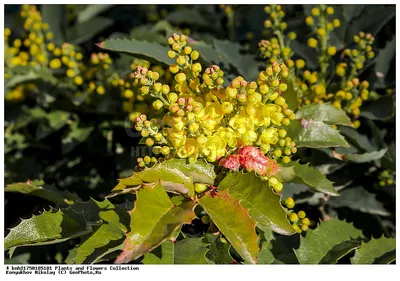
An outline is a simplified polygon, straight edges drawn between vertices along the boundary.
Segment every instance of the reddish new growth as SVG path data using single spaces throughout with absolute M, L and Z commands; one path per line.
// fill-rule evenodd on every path
M 223 167 L 236 171 L 238 171 L 241 166 L 245 168 L 249 171 L 254 171 L 258 174 L 263 176 L 266 175 L 270 176 L 274 174 L 279 171 L 279 167 L 275 161 L 265 156 L 257 147 L 250 146 L 246 146 L 239 149 L 238 154 L 232 155 L 227 158 L 222 159 L 220 163 Z

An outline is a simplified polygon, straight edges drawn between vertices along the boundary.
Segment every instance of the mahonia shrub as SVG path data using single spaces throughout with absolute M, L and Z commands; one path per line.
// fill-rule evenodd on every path
M 374 194 L 385 195 L 393 199 L 390 189 L 395 184 L 394 143 L 385 144 L 392 136 L 371 121 L 379 118 L 375 110 L 365 110 L 372 100 L 380 103 L 375 82 L 362 76 L 362 71 L 379 56 L 374 36 L 360 29 L 351 44 L 339 48 L 332 40 L 343 25 L 342 16 L 336 16 L 336 7 L 321 5 L 304 8 L 304 23 L 309 33 L 306 37 L 294 31 L 286 21 L 286 7 L 271 4 L 263 9 L 267 16 L 261 42 L 252 32 L 246 31 L 239 39 L 237 31 L 245 13 L 240 5 L 220 5 L 215 7 L 222 20 L 212 32 L 215 38 L 202 37 L 201 31 L 207 22 L 200 22 L 201 29 L 190 19 L 201 19 L 200 10 L 183 7 L 168 16 L 166 10 L 148 5 L 147 21 L 154 24 L 136 27 L 128 40 L 113 35 L 95 45 L 102 51 L 84 55 L 79 46 L 69 43 L 56 44 L 35 6 L 23 6 L 21 16 L 26 20 L 24 28 L 29 33 L 26 38 L 15 39 L 6 28 L 6 79 L 9 83 L 24 72 L 44 71 L 75 98 L 82 98 L 83 103 L 90 108 L 99 105 L 106 107 L 113 101 L 105 98 L 115 94 L 123 104 L 118 107 L 128 115 L 125 129 L 129 136 L 139 136 L 139 143 L 133 138 L 124 137 L 134 148 L 142 148 L 142 155 L 129 155 L 135 160 L 111 191 L 108 185 L 105 193 L 90 199 L 67 189 L 61 189 L 37 179 L 7 184 L 5 191 L 38 196 L 50 202 L 52 207 L 21 222 L 10 229 L 5 238 L 5 249 L 11 258 L 14 251 L 27 246 L 72 242 L 64 262 L 70 264 L 110 262 L 120 263 L 169 264 L 264 264 L 279 263 L 328 264 L 345 262 L 355 264 L 392 263 L 395 259 L 394 217 Z M 40 86 L 28 79 L 25 83 L 13 82 L 6 97 L 11 102 L 21 102 Z M 345 214 L 352 214 L 349 209 L 368 217 L 368 223 L 378 223 L 384 236 L 365 234 L 358 226 L 358 221 L 342 215 L 343 207 Z M 107 141 L 107 151 L 122 151 L 112 140 L 116 130 L 104 130 L 113 120 L 107 120 L 100 126 Z M 307 59 L 299 53 L 298 40 L 303 38 L 316 60 Z M 11 127 L 7 130 L 9 146 L 23 146 Z M 70 7 L 67 18 L 73 22 L 78 20 L 76 8 Z M 360 185 L 360 177 L 371 181 L 370 186 Z M 218 39 L 220 28 L 230 41 Z M 372 134 L 371 142 L 364 134 L 367 125 Z M 382 100 L 394 106 L 388 93 Z M 81 130 L 73 120 L 68 120 L 69 125 Z M 175 27 L 171 25 L 181 21 L 186 24 Z M 49 117 L 50 124 L 59 124 Z

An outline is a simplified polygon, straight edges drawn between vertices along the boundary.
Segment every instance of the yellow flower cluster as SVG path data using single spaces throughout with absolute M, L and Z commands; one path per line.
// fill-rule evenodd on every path
M 148 108 L 141 95 L 134 94 L 137 90 L 133 84 L 134 78 L 130 77 L 129 73 L 123 77 L 116 73 L 112 58 L 107 53 L 94 53 L 89 56 L 90 60 L 86 61 L 83 54 L 78 51 L 78 47 L 68 43 L 64 43 L 59 45 L 54 43 L 52 39 L 53 35 L 48 31 L 49 27 L 47 23 L 43 23 L 39 10 L 33 5 L 22 5 L 21 14 L 20 14 L 24 21 L 24 28 L 27 32 L 26 36 L 21 38 L 13 38 L 11 30 L 5 27 L 5 82 L 17 75 L 29 72 L 31 69 L 35 71 L 43 69 L 49 72 L 63 83 L 68 84 L 70 89 L 73 89 L 75 96 L 83 96 L 88 93 L 85 100 L 88 103 L 98 100 L 97 96 L 101 96 L 108 92 L 119 92 L 123 98 L 122 109 L 130 113 L 134 111 L 147 112 Z M 11 101 L 21 101 L 30 91 L 36 89 L 35 85 L 18 84 L 6 94 L 6 99 Z M 155 69 L 164 76 L 163 78 L 172 79 L 172 74 L 168 71 L 164 71 L 159 65 L 147 66 Z M 146 61 L 134 59 L 132 65 L 135 70 L 138 63 L 146 63 Z M 142 103 L 138 103 L 134 100 L 136 96 L 138 101 L 143 101 Z
M 283 21 L 285 14 L 280 5 L 269 5 L 264 8 L 264 11 L 268 14 L 269 18 L 265 20 L 264 25 L 267 34 L 269 32 L 277 36 L 272 38 L 269 40 L 263 40 L 259 43 L 259 47 L 260 53 L 261 58 L 269 58 L 271 63 L 276 61 L 280 62 L 282 58 L 290 68 L 291 66 L 286 62 L 293 56 L 293 52 L 289 45 L 291 41 L 296 39 L 296 34 L 293 32 L 289 32 L 285 41 L 284 35 L 284 31 L 287 27 L 287 23 Z
M 224 87 L 224 73 L 219 66 L 214 65 L 204 70 L 201 64 L 196 62 L 200 54 L 187 45 L 186 36 L 174 34 L 167 40 L 172 49 L 168 52 L 168 57 L 176 59 L 176 64 L 170 65 L 170 71 L 175 74 L 174 79 L 176 83 L 168 85 L 158 82 L 159 74 L 144 67 L 138 67 L 134 76 L 140 86 L 139 91 L 142 95 L 150 95 L 156 98 L 152 106 L 157 110 L 163 109 L 167 110 L 161 122 L 154 119 L 148 120 L 144 114 L 136 118 L 136 129 L 140 131 L 146 145 L 152 146 L 154 154 L 161 154 L 167 157 L 187 158 L 190 162 L 194 162 L 200 157 L 212 162 L 229 155 L 242 146 L 255 146 L 260 148 L 262 152 L 272 158 L 286 163 L 290 161 L 290 155 L 297 150 L 295 144 L 286 134 L 285 128 L 296 115 L 289 109 L 285 100 L 281 95 L 287 88 L 286 80 L 289 74 L 289 68 L 284 64 L 275 63 L 260 73 L 257 81 L 248 82 L 242 77 L 235 78 L 228 87 Z

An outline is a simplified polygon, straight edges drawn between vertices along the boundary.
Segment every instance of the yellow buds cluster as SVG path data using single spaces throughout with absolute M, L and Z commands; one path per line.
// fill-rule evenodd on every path
M 281 6 L 272 4 L 270 5 L 265 7 L 264 10 L 268 15 L 269 17 L 264 23 L 264 27 L 268 29 L 284 31 L 287 27 L 287 23 L 283 21 L 285 14 Z
M 375 55 L 375 54 L 372 49 L 372 46 L 374 42 L 374 38 L 371 34 L 367 34 L 363 32 L 358 33 L 360 34 L 354 36 L 354 42 L 356 43 L 356 47 L 353 49 L 346 49 L 344 52 L 345 56 L 347 56 L 350 60 L 352 64 L 355 68 L 355 70 L 360 70 L 365 67 L 365 63 L 368 59 L 372 59 Z M 352 78 L 354 77 L 349 77 Z
M 271 63 L 272 62 L 279 61 L 281 57 L 282 58 L 286 60 L 290 58 L 293 54 L 292 49 L 289 47 L 284 47 L 282 50 L 279 43 L 278 38 L 273 37 L 271 40 L 263 40 L 259 42 L 258 47 L 259 45 L 260 54 L 261 58 L 266 59 L 264 58 L 269 58 Z
M 299 233 L 303 232 L 308 230 L 309 225 L 311 224 L 310 220 L 306 217 L 306 213 L 302 210 L 298 212 L 297 213 L 293 212 L 288 215 L 289 220 L 292 224 L 292 227 Z
M 378 176 L 379 182 L 379 186 L 381 187 L 389 185 L 392 185 L 396 183 L 395 176 L 396 176 L 396 172 L 394 171 L 385 169 L 380 172 Z

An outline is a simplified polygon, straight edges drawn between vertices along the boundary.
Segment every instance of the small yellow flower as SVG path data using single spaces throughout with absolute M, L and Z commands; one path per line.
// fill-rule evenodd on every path
M 308 46 L 312 48 L 316 48 L 318 44 L 318 41 L 314 38 L 309 38 L 307 42 Z
M 103 86 L 97 86 L 96 91 L 99 95 L 103 95 L 105 92 L 105 90 Z

